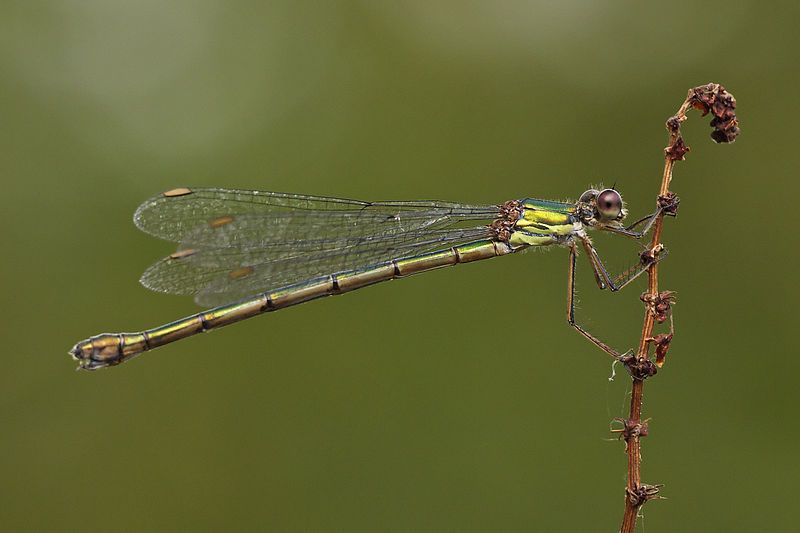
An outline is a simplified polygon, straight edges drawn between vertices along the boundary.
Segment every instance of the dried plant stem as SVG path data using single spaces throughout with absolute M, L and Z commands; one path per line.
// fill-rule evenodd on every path
M 628 359 L 626 365 L 632 376 L 632 390 L 628 420 L 623 420 L 624 429 L 619 430 L 625 438 L 627 459 L 627 480 L 624 516 L 620 529 L 621 533 L 633 533 L 640 508 L 647 501 L 658 497 L 660 485 L 646 485 L 641 482 L 641 438 L 648 433 L 647 420 L 642 421 L 642 410 L 644 379 L 655 373 L 655 367 L 649 372 L 640 372 L 651 364 L 649 350 L 651 343 L 656 346 L 656 366 L 661 367 L 674 332 L 652 336 L 656 322 L 664 322 L 671 314 L 672 293 L 668 291 L 659 292 L 658 285 L 659 262 L 655 261 L 648 267 L 648 290 L 641 296 L 646 305 L 640 341 L 635 356 Z M 719 84 L 710 83 L 690 90 L 687 97 L 674 116 L 667 121 L 670 142 L 665 150 L 665 163 L 657 204 L 661 210 L 654 224 L 650 252 L 654 257 L 660 252 L 664 216 L 676 214 L 678 199 L 669 189 L 675 162 L 683 159 L 689 148 L 684 144 L 680 130 L 681 123 L 687 119 L 686 112 L 693 107 L 714 115 L 711 125 L 715 130 L 711 137 L 717 142 L 733 142 L 739 132 L 735 111 L 735 99 Z

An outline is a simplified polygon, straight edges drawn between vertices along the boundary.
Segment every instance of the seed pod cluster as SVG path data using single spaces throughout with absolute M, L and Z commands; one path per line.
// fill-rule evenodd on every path
M 714 117 L 710 124 L 714 130 L 711 134 L 711 138 L 718 143 L 730 143 L 735 141 L 740 131 L 735 111 L 736 101 L 733 95 L 727 92 L 723 85 L 712 83 L 690 89 L 688 98 L 694 108 L 703 112 L 704 116 L 710 112 Z

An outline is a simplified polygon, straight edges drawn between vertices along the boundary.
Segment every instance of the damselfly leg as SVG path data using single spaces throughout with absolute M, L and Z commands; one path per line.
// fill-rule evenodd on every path
M 642 260 L 637 264 L 618 275 L 612 278 L 589 239 L 585 237 L 578 237 L 585 249 L 597 283 L 600 289 L 610 288 L 613 292 L 619 291 L 641 275 L 654 263 L 662 259 L 666 254 L 666 250 L 662 250 L 650 261 Z M 570 325 L 591 342 L 613 357 L 618 359 L 623 355 L 590 333 L 575 321 L 575 275 L 577 252 L 577 247 L 573 239 L 569 245 L 568 292 L 567 307 L 567 318 Z
M 584 337 L 617 360 L 621 357 L 620 353 L 587 331 L 575 321 L 575 276 L 577 252 L 575 243 L 571 242 L 569 246 L 569 256 L 567 302 L 567 319 L 569 324 Z
M 617 228 L 612 226 L 598 227 L 601 230 L 630 237 L 635 239 L 639 239 L 645 236 L 650 231 L 659 215 L 662 213 L 663 209 L 659 208 L 653 213 L 638 220 L 626 227 L 622 228 Z M 642 230 L 636 231 L 636 227 L 642 224 L 645 224 Z
M 619 291 L 644 273 L 653 262 L 662 259 L 666 254 L 666 250 L 660 250 L 658 255 L 651 260 L 641 258 L 639 263 L 616 275 L 612 276 L 608 271 L 594 246 L 588 238 L 584 237 L 579 237 L 588 257 L 594 273 L 597 284 L 600 289 L 608 288 L 613 292 Z

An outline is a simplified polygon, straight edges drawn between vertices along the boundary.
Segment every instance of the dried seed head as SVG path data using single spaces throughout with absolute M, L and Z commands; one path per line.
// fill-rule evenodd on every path
M 633 507 L 639 507 L 648 501 L 653 499 L 660 498 L 658 495 L 664 484 L 652 485 L 643 484 L 634 489 L 626 489 L 627 496 L 630 502 Z
M 652 340 L 656 347 L 655 349 L 656 359 L 655 363 L 659 368 L 663 367 L 667 353 L 674 335 L 673 333 L 663 333 L 655 336 Z
M 643 293 L 640 298 L 648 307 L 658 323 L 662 323 L 668 319 L 671 309 L 671 305 L 675 303 L 676 300 L 674 291 L 663 291 L 658 294 Z
M 619 360 L 626 368 L 633 379 L 642 381 L 656 374 L 659 368 L 651 361 L 647 358 L 639 359 L 635 354 L 631 354 L 619 358 Z
M 643 421 L 629 418 L 626 419 L 622 418 L 615 418 L 614 421 L 620 423 L 623 427 L 620 429 L 613 429 L 612 432 L 619 433 L 621 438 L 622 438 L 627 442 L 633 437 L 644 437 L 648 435 L 649 431 L 648 423 L 651 420 L 649 419 Z
M 670 146 L 665 149 L 666 154 L 671 160 L 676 161 L 685 160 L 685 154 L 689 152 L 690 150 L 689 146 L 685 144 L 684 139 L 679 135 L 675 140 Z
M 681 120 L 678 116 L 672 116 L 667 120 L 666 125 L 668 131 L 672 134 L 676 134 L 680 130 Z
M 666 320 L 671 309 L 671 305 L 675 303 L 676 299 L 674 291 L 663 291 L 659 293 L 658 298 L 655 303 L 656 319 L 659 323 L 663 323 Z
M 702 112 L 704 116 L 710 112 L 714 116 L 710 125 L 714 130 L 711 135 L 714 141 L 720 143 L 727 143 L 734 142 L 740 131 L 737 118 L 735 113 L 736 101 L 732 94 L 728 93 L 722 85 L 711 83 L 691 89 L 687 98 L 691 105 Z
M 660 195 L 657 200 L 658 207 L 662 209 L 665 215 L 670 216 L 676 216 L 677 212 L 680 202 L 680 198 L 673 192 L 668 192 L 664 195 Z
M 663 244 L 658 244 L 655 248 L 643 250 L 639 255 L 641 265 L 648 267 L 656 262 L 659 255 L 664 249 Z M 644 301 L 645 293 L 640 298 Z

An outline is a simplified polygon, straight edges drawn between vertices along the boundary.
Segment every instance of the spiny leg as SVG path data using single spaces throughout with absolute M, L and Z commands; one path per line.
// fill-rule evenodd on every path
M 655 254 L 651 253 L 648 255 L 643 254 L 638 264 L 630 268 L 616 276 L 612 277 L 606 268 L 588 237 L 579 237 L 588 257 L 593 269 L 598 285 L 601 289 L 609 288 L 614 292 L 618 291 L 625 287 L 647 270 L 652 264 L 662 259 L 666 254 L 666 249 L 660 248 Z
M 581 242 L 587 253 L 587 257 L 590 263 L 596 283 L 601 290 L 606 289 L 609 285 L 613 285 L 613 283 L 608 283 L 610 276 L 600 260 L 598 255 L 593 247 L 589 238 L 585 237 L 586 238 L 581 238 Z
M 567 319 L 569 324 L 574 328 L 582 335 L 599 348 L 610 355 L 617 360 L 621 359 L 623 355 L 587 331 L 575 321 L 575 309 L 574 305 L 575 287 L 575 277 L 577 250 L 574 242 L 570 242 L 569 248 L 570 250 L 569 258 L 568 279 Z
M 663 208 L 658 208 L 655 212 L 638 220 L 624 228 L 617 228 L 609 226 L 598 226 L 597 229 L 614 233 L 637 239 L 639 239 L 643 237 L 650 231 L 659 215 L 663 212 Z M 645 222 L 644 228 L 640 231 L 636 231 L 635 228 Z

